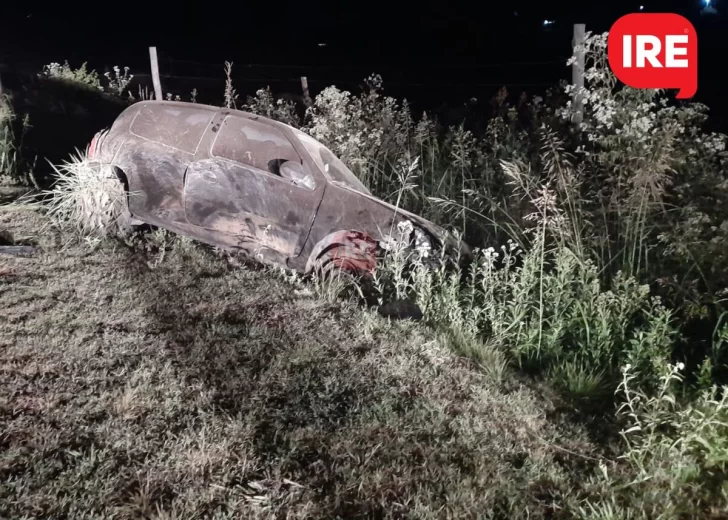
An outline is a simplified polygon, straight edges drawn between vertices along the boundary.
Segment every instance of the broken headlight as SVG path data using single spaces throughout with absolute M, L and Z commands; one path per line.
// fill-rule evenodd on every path
M 416 260 L 428 265 L 436 260 L 436 249 L 438 245 L 437 241 L 426 231 L 418 227 L 408 220 L 404 220 L 399 222 L 391 234 L 385 235 L 379 243 L 379 247 L 386 253 L 391 254 L 404 254 L 413 260 Z

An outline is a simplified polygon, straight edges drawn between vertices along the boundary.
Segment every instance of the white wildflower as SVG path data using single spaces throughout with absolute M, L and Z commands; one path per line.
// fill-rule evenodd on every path
M 408 220 L 404 220 L 399 222 L 397 226 L 401 236 L 408 237 L 413 233 L 414 227 L 412 223 Z

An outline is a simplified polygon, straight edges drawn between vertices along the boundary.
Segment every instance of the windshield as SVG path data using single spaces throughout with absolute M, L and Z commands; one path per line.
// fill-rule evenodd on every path
M 343 185 L 356 191 L 369 195 L 372 195 L 369 191 L 361 182 L 350 169 L 327 148 L 308 135 L 300 131 L 296 130 L 296 135 L 310 154 L 317 165 L 324 173 L 329 181 L 338 184 Z

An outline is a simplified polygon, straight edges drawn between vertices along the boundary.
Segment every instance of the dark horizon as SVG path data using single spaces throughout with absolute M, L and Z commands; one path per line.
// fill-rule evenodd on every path
M 427 108 L 446 102 L 461 103 L 471 97 L 488 98 L 503 85 L 513 92 L 539 93 L 571 75 L 565 64 L 569 56 L 573 23 L 585 23 L 588 32 L 605 32 L 619 16 L 640 10 L 683 13 L 696 27 L 699 38 L 699 81 L 696 99 L 709 105 L 720 127 L 728 114 L 728 107 L 722 92 L 722 65 L 727 46 L 724 0 L 711 0 L 718 14 L 704 15 L 705 0 L 676 1 L 582 2 L 567 0 L 534 5 L 505 2 L 495 5 L 472 6 L 464 2 L 419 2 L 415 4 L 372 2 L 344 5 L 332 2 L 257 3 L 253 5 L 210 8 L 156 5 L 137 9 L 120 9 L 112 14 L 98 5 L 81 2 L 35 7 L 31 3 L 15 4 L 4 12 L 0 27 L 5 35 L 0 46 L 0 61 L 39 69 L 44 63 L 69 61 L 75 67 L 84 62 L 99 70 L 115 65 L 129 65 L 137 75 L 149 72 L 148 46 L 157 45 L 162 75 L 198 78 L 200 83 L 224 81 L 223 62 L 232 60 L 237 90 L 242 98 L 269 84 L 275 93 L 300 91 L 299 76 L 307 76 L 313 94 L 330 84 L 354 90 L 373 72 L 383 76 L 385 92 Z

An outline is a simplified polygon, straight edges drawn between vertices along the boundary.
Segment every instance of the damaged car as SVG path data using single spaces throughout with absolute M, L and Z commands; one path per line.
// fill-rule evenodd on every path
M 110 128 L 97 133 L 89 146 L 89 158 L 109 167 L 123 186 L 126 196 L 122 224 L 147 223 L 221 248 L 241 251 L 265 262 L 279 264 L 301 272 L 337 268 L 355 273 L 373 272 L 380 253 L 394 237 L 405 234 L 412 248 L 427 256 L 440 254 L 463 261 L 471 257 L 468 246 L 431 222 L 374 197 L 349 168 L 327 148 L 307 134 L 292 127 L 251 113 L 199 104 L 165 101 L 148 101 L 133 104 L 119 116 Z

